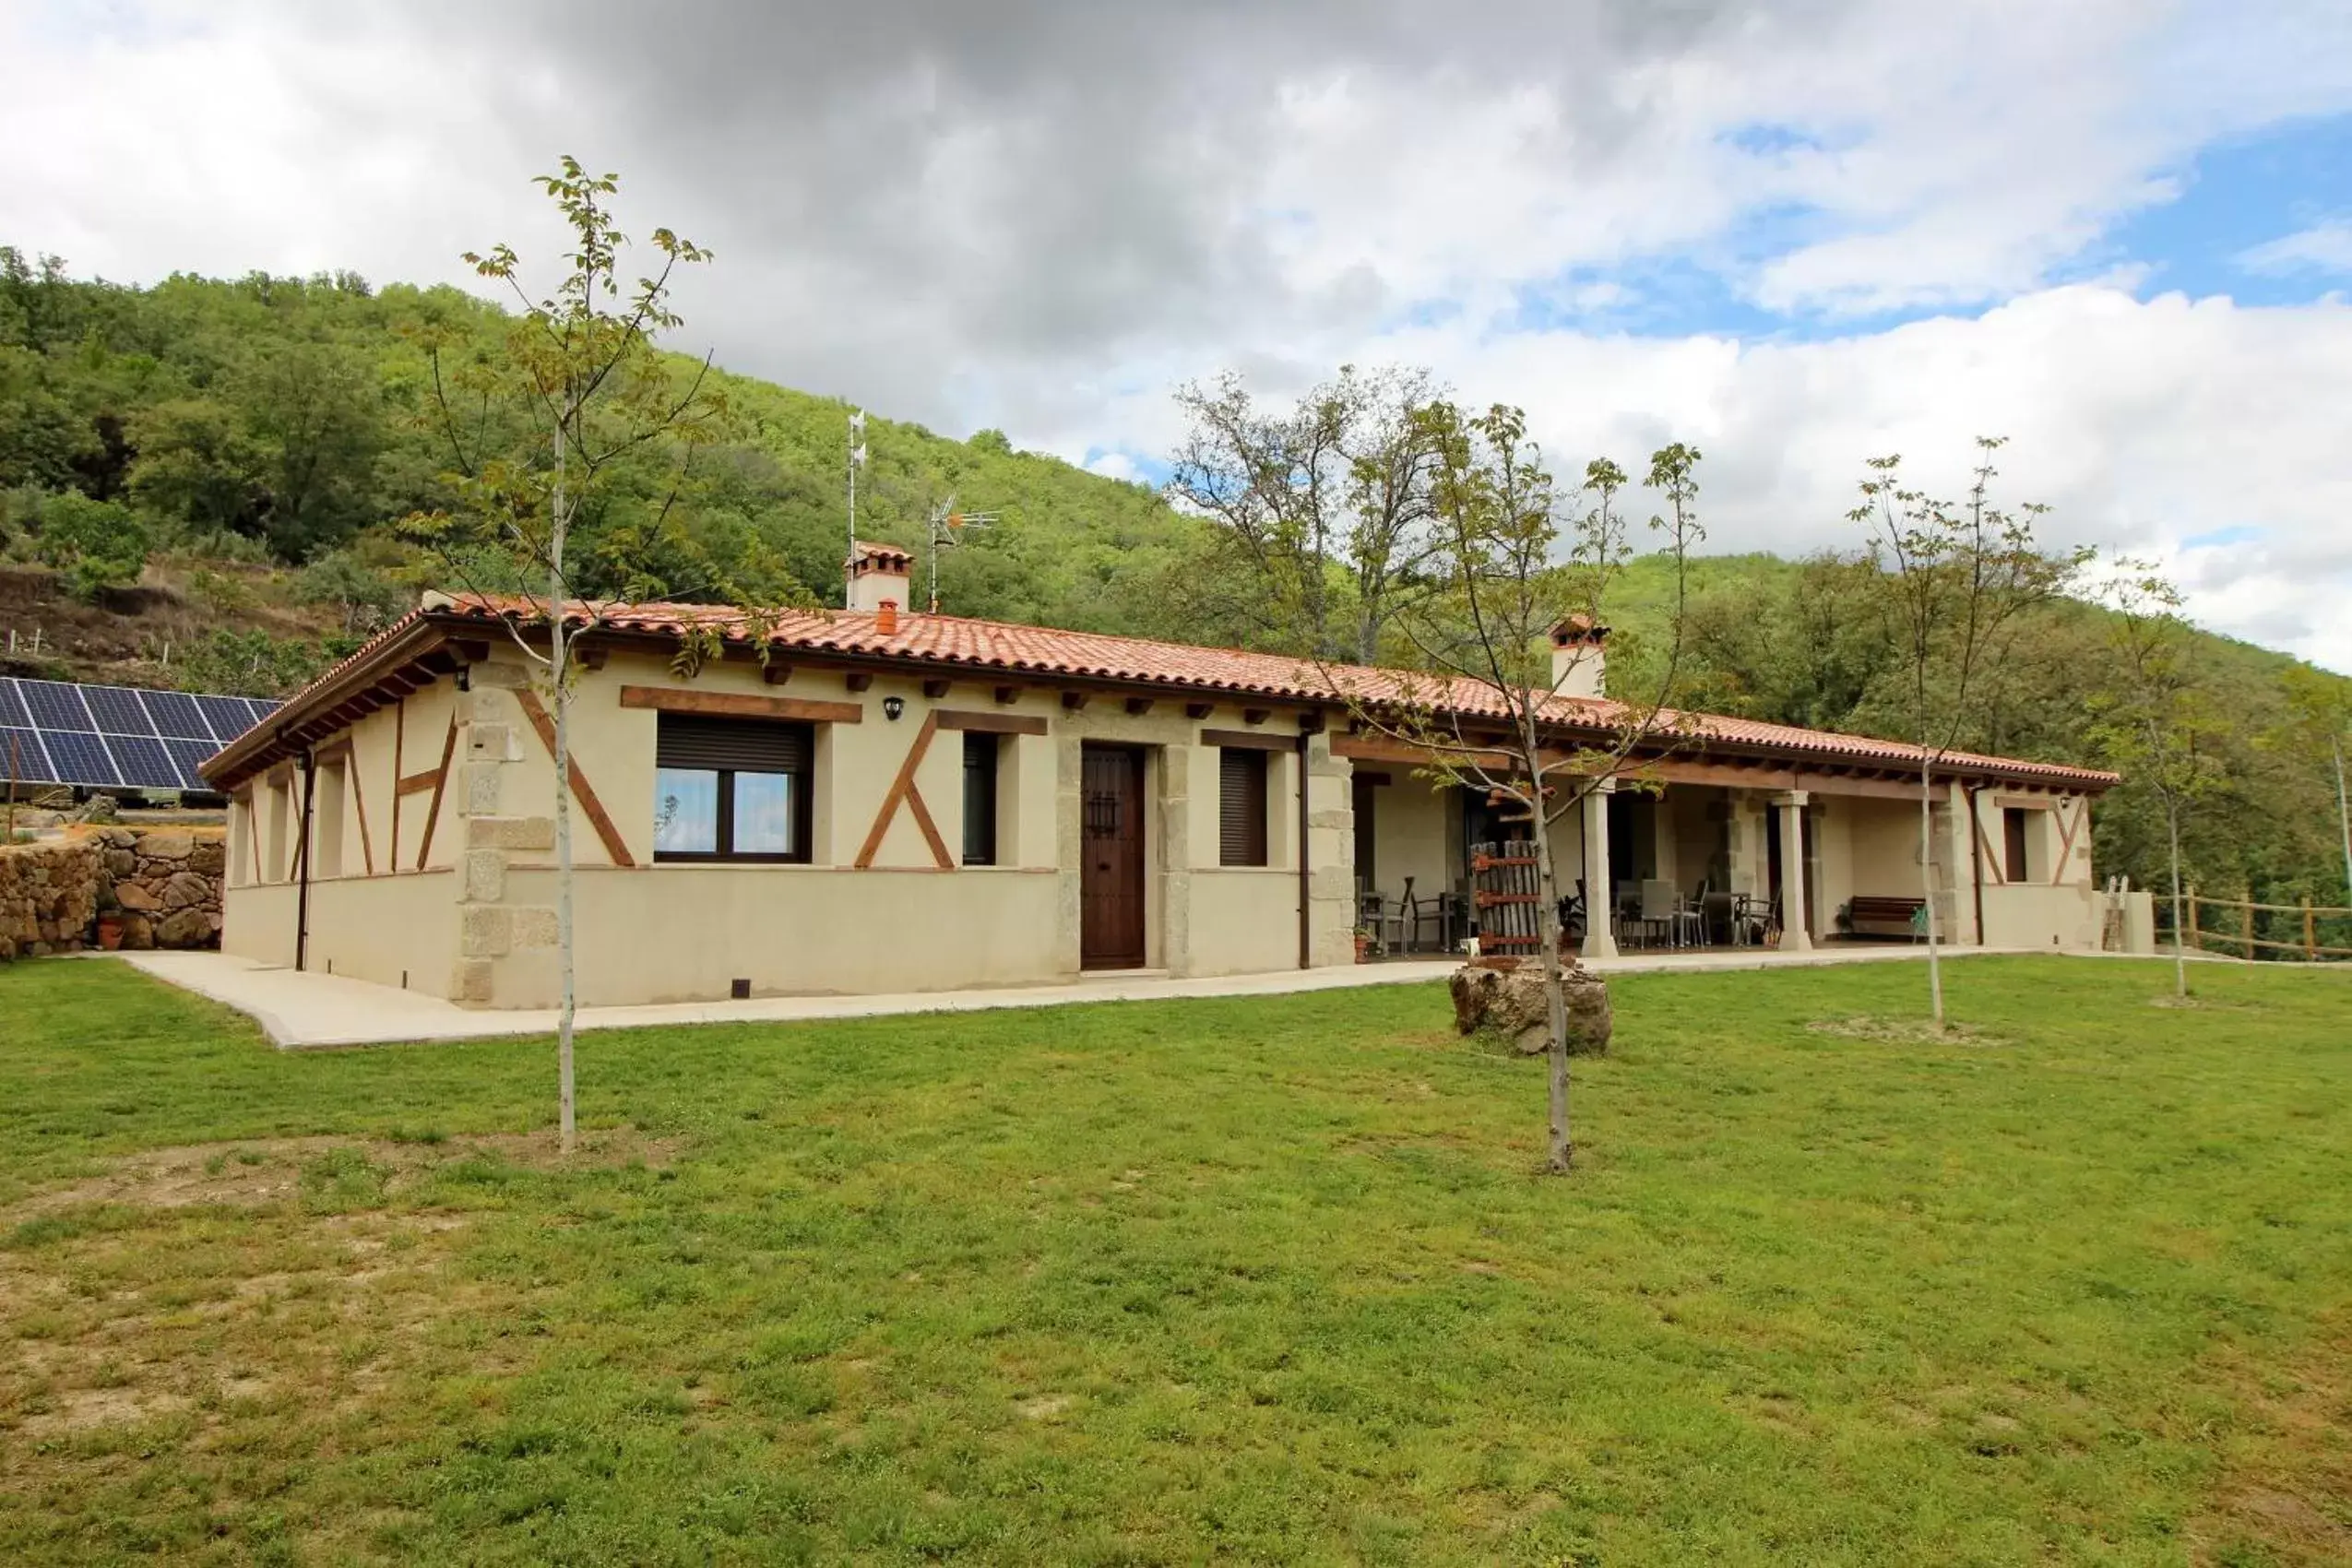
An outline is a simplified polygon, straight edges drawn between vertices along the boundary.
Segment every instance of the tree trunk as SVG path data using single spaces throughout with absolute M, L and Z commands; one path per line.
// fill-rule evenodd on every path
M 561 1152 L 569 1156 L 576 1145 L 574 1032 L 576 1004 L 571 815 L 569 809 L 568 710 L 570 696 L 566 677 L 569 646 L 566 638 L 564 560 L 568 522 L 566 485 L 567 428 L 561 421 L 556 430 L 550 542 L 551 667 L 552 674 L 554 795 L 553 810 L 557 860 L 557 910 L 560 988 L 558 1040 L 559 1061 L 559 1136 Z
M 1573 1153 L 1569 1119 L 1569 1076 L 1566 1011 L 1560 953 L 1557 878 L 1553 868 L 1539 769 L 1531 771 L 1531 836 L 1537 861 L 1538 895 L 1538 925 L 1550 1034 L 1548 1058 L 1549 1097 L 1549 1169 L 1556 1174 L 1570 1170 Z
M 1921 770 L 1920 834 L 1923 892 L 1932 1022 L 1939 1030 L 1945 1025 L 1945 1010 L 1940 965 L 1939 929 L 1936 915 L 1932 834 L 1932 783 L 1930 761 L 1923 754 Z M 1782 847 L 1784 864 L 1790 852 L 1801 853 L 1801 844 L 1793 850 L 1786 842 Z
M 2170 881 L 2176 963 L 2176 995 L 2184 999 L 2189 993 L 2186 979 L 2185 952 L 2185 932 L 2177 802 L 2168 790 L 2166 797 L 2169 847 Z

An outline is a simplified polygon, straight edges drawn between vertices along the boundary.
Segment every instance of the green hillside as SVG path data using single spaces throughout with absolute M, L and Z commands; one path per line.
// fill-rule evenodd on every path
M 215 280 L 180 275 L 144 290 L 73 278 L 63 266 L 0 246 L 0 635 L 18 634 L 0 666 L 18 673 L 273 694 L 300 682 L 444 578 L 392 526 L 447 502 L 445 437 L 424 339 L 438 337 L 447 363 L 494 351 L 507 318 L 463 291 L 371 285 L 355 275 Z M 861 484 L 860 533 L 923 551 L 924 517 L 946 500 L 1001 518 L 941 558 L 942 605 L 948 612 L 1201 642 L 1280 646 L 1257 617 L 1265 597 L 1206 531 L 1146 489 L 1014 449 L 994 431 L 960 440 L 875 416 Z M 1895 657 L 1868 572 L 1848 562 L 1728 554 L 1697 562 L 1679 688 L 1687 704 L 1758 718 L 1883 734 L 1902 733 Z M 676 512 L 695 543 L 753 590 L 839 601 L 849 405 L 720 371 L 715 382 L 732 415 L 723 440 L 697 451 Z M 2344 902 L 2330 771 L 2289 719 L 2290 658 L 2218 637 L 2200 636 L 2196 659 L 2230 728 L 2212 750 L 2217 787 L 2191 819 L 2190 854 L 2204 885 L 2277 901 Z M 2089 712 L 2117 674 L 2103 612 L 2065 601 L 2036 616 L 1961 743 L 2014 755 L 2096 763 Z M 1629 572 L 1613 601 L 1612 686 L 1645 691 L 1662 671 L 1673 585 L 1654 560 Z M 2153 883 L 2164 861 L 2153 802 L 2135 780 L 2111 797 L 2097 825 L 2102 866 Z M 673 468 L 665 452 L 582 522 L 587 544 L 660 504 Z

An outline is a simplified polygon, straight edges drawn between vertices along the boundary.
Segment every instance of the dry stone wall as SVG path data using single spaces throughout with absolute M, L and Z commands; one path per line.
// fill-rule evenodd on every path
M 76 950 L 106 943 L 130 949 L 217 947 L 221 925 L 225 837 L 220 830 L 110 826 L 85 829 L 67 838 L 0 848 L 0 959 Z
M 0 847 L 0 960 L 80 949 L 89 938 L 104 872 L 101 847 L 87 840 L 61 840 Z

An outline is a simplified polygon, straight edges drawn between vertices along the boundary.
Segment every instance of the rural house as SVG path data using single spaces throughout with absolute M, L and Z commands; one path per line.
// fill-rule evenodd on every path
M 584 637 L 570 718 L 580 1000 L 586 1004 L 1051 983 L 1100 969 L 1217 975 L 1351 963 L 1360 926 L 1393 951 L 1456 948 L 1477 922 L 1472 847 L 1512 836 L 1482 794 L 1419 778 L 1412 747 L 1350 726 L 1345 694 L 1373 700 L 1413 678 L 1368 668 L 1320 672 L 1292 658 L 906 612 L 909 557 L 889 546 L 861 546 L 849 564 L 849 609 L 783 614 L 761 662 L 733 612 L 661 602 L 618 607 Z M 521 602 L 434 595 L 203 765 L 232 803 L 223 945 L 230 953 L 505 1008 L 555 1001 L 552 725 Z M 1631 943 L 1773 942 L 1793 950 L 1845 936 L 1907 936 L 1919 888 L 1917 750 L 1897 742 L 1695 715 L 1675 744 L 1560 825 L 1562 867 L 1581 866 L 1578 921 L 1587 954 Z M 1942 929 L 1955 944 L 2086 949 L 2102 940 L 2087 816 L 2113 774 L 2026 761 L 1954 754 L 1937 765 L 1932 861 Z M 1563 748 L 1599 732 L 1605 629 L 1564 624 L 1556 635 L 1562 685 L 1549 708 Z M 672 659 L 688 630 L 716 624 L 731 653 L 682 676 Z M 1459 684 L 1438 696 L 1470 722 L 1493 708 L 1493 694 Z

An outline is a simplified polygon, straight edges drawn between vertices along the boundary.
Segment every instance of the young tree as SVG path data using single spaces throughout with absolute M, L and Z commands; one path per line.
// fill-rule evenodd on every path
M 2218 785 L 2221 773 L 2211 744 L 2222 729 L 2207 691 L 2195 677 L 2188 656 L 2191 630 L 2179 612 L 2182 600 L 2179 590 L 2147 562 L 2124 558 L 2102 595 L 2112 612 L 2113 688 L 2092 698 L 2095 718 L 2088 737 L 2127 778 L 2153 790 L 2162 804 L 2167 826 L 2177 996 L 2189 995 L 2185 957 L 2185 919 L 2180 832 L 2183 808 Z
M 1956 505 L 1905 484 L 1898 455 L 1869 459 L 1859 504 L 1847 516 L 1868 530 L 1868 550 L 1879 568 L 1883 604 L 1901 665 L 1912 739 L 1920 751 L 1920 852 L 1932 1021 L 1940 1030 L 1945 1022 L 1933 854 L 1933 769 L 1978 718 L 1986 675 L 2009 649 L 2019 613 L 2059 594 L 2087 559 L 2087 552 L 2050 554 L 2038 542 L 2035 527 L 2048 507 L 2036 502 L 2004 508 L 1992 498 L 1993 456 L 2006 437 L 1978 437 L 1978 459 L 1966 500 Z
M 619 277 L 625 240 L 610 208 L 618 176 L 590 176 L 568 156 L 555 173 L 538 179 L 573 234 L 567 269 L 550 295 L 535 301 L 520 283 L 521 261 L 506 244 L 464 257 L 481 276 L 509 287 L 520 306 L 497 350 L 450 369 L 443 363 L 448 339 L 427 336 L 434 391 L 430 416 L 453 461 L 445 481 L 457 499 L 449 510 L 411 516 L 405 528 L 469 588 L 517 591 L 527 610 L 507 622 L 517 645 L 541 666 L 552 717 L 559 964 L 559 1124 L 564 1150 L 574 1146 L 575 936 L 568 715 L 577 642 L 606 621 L 615 601 L 672 595 L 742 603 L 722 573 L 694 583 L 647 570 L 646 562 L 679 557 L 672 516 L 695 450 L 723 434 L 727 409 L 707 383 L 707 364 L 683 374 L 655 348 L 656 335 L 681 324 L 669 303 L 674 268 L 709 260 L 708 253 L 663 228 L 651 232 L 658 269 L 630 285 Z M 590 560 L 576 550 L 577 524 L 600 505 L 629 460 L 675 452 L 672 485 L 646 523 L 599 531 Z M 716 651 L 715 627 L 680 655 L 687 663 Z M 742 605 L 742 624 L 765 645 L 766 617 Z M 525 629 L 544 634 L 542 649 Z
M 1238 375 L 1229 373 L 1208 387 L 1188 383 L 1175 394 L 1191 427 L 1172 458 L 1167 494 L 1210 522 L 1248 564 L 1253 586 L 1276 585 L 1280 602 L 1299 611 L 1279 628 L 1296 634 L 1312 656 L 1377 662 L 1384 628 L 1432 588 L 1429 563 L 1436 543 L 1431 501 L 1436 459 L 1428 411 L 1436 398 L 1427 371 L 1393 369 L 1364 373 L 1344 365 L 1336 378 L 1312 389 L 1289 411 L 1259 408 Z
M 2286 689 L 2290 716 L 2287 739 L 2297 750 L 2332 766 L 2338 814 L 2338 829 L 2345 868 L 2347 907 L 2352 907 L 2352 790 L 2347 790 L 2346 760 L 2346 734 L 2352 734 L 2352 680 L 2331 675 L 2309 666 L 2299 665 L 2287 671 Z
M 1688 554 L 1705 536 L 1696 514 L 1698 452 L 1678 443 L 1654 453 L 1645 483 L 1668 502 L 1668 515 L 1648 519 L 1672 565 L 1676 600 L 1653 688 L 1628 701 L 1563 698 L 1552 659 L 1550 632 L 1566 621 L 1600 625 L 1610 588 L 1633 554 L 1629 526 L 1616 505 L 1629 476 L 1606 457 L 1587 464 L 1575 505 L 1561 494 L 1518 410 L 1500 405 L 1470 417 L 1442 402 L 1424 411 L 1433 459 L 1430 487 L 1432 538 L 1424 561 L 1438 590 L 1401 610 L 1396 624 L 1430 674 L 1395 688 L 1367 689 L 1345 671 L 1324 670 L 1360 723 L 1423 750 L 1425 778 L 1481 790 L 1524 813 L 1536 860 L 1539 956 L 1548 1011 L 1549 1169 L 1561 1173 L 1572 1167 L 1568 1033 L 1554 826 L 1595 792 L 1633 771 L 1634 754 L 1669 748 L 1686 722 L 1668 706 L 1679 681 Z M 1597 919 L 1607 890 L 1593 891 Z

